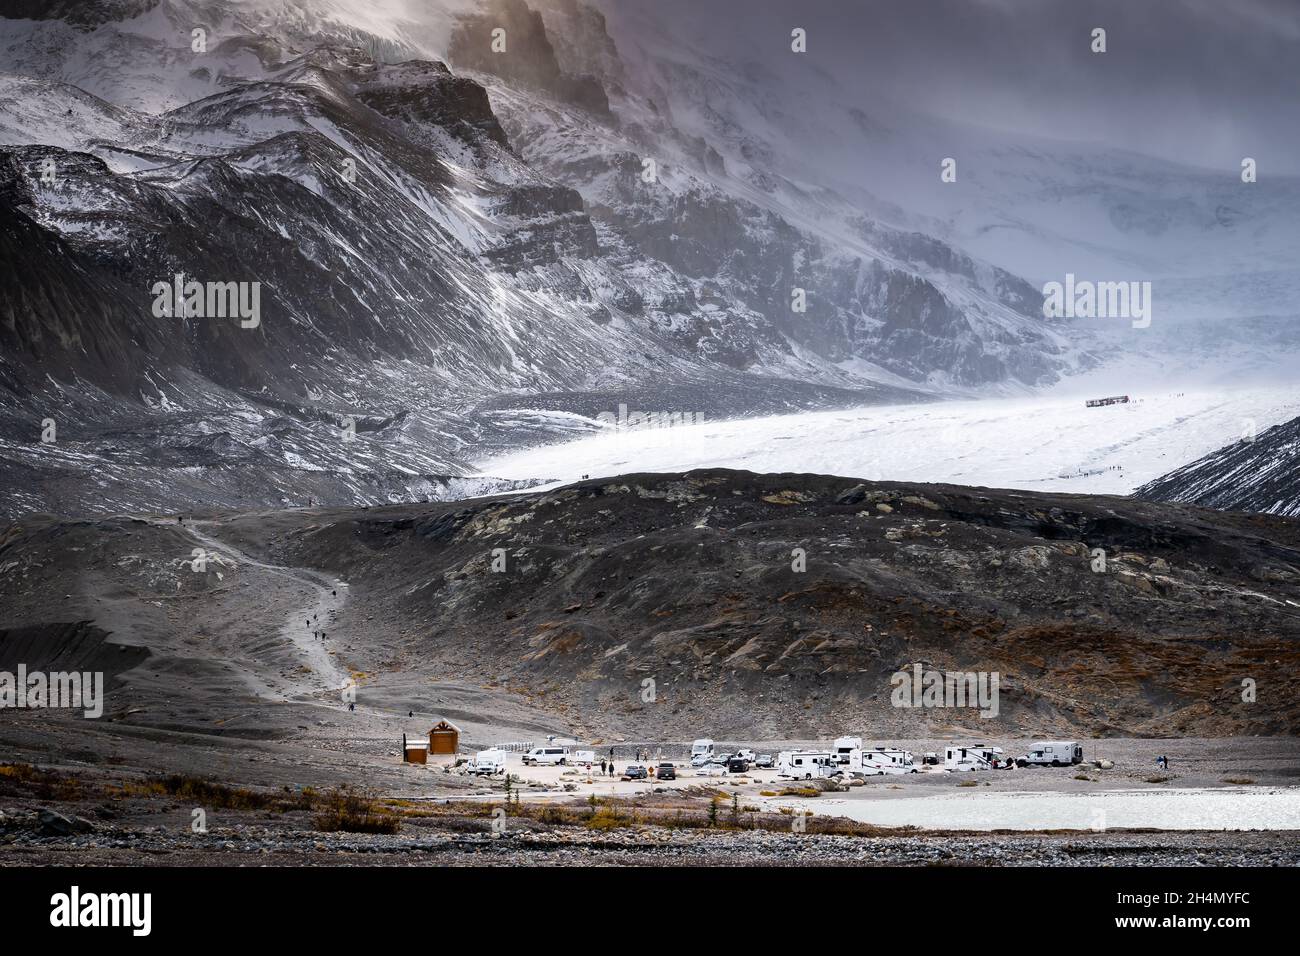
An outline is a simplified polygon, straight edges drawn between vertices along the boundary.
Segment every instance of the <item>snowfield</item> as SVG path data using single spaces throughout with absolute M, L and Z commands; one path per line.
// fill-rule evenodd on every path
M 1094 408 L 1085 407 L 1083 396 L 958 401 L 919 405 L 880 406 L 713 422 L 667 428 L 638 428 L 602 422 L 601 433 L 569 442 L 533 448 L 476 463 L 481 472 L 502 478 L 544 478 L 553 484 L 637 472 L 671 472 L 718 466 L 762 472 L 821 473 L 875 480 L 938 482 L 1001 488 L 1126 495 L 1143 484 L 1213 450 L 1300 415 L 1300 389 L 1278 388 L 1132 394 L 1130 403 Z

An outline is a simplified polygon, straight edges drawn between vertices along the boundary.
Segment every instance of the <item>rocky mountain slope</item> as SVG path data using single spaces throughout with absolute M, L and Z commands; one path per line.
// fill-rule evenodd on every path
M 1134 493 L 1147 500 L 1185 502 L 1207 507 L 1235 511 L 1259 512 L 1295 517 L 1300 516 L 1300 430 L 1300 417 L 1226 446 L 1148 483 Z
M 1290 689 L 1300 672 L 1300 526 L 1289 519 L 1219 513 L 1182 505 L 802 475 L 701 471 L 584 482 L 541 495 L 511 495 L 453 503 L 204 516 L 184 522 L 124 518 L 77 522 L 31 517 L 8 527 L 0 545 L 0 576 L 8 601 L 0 626 L 11 636 L 58 629 L 149 652 L 112 687 L 109 710 L 116 725 L 194 733 L 281 734 L 295 719 L 276 707 L 337 704 L 330 674 L 356 678 L 359 706 L 391 714 L 446 708 L 481 727 L 511 707 L 517 726 L 547 723 L 591 736 L 685 740 L 703 733 L 740 739 L 822 739 L 854 726 L 875 737 L 1145 736 L 1294 735 L 1300 727 L 1300 704 Z M 901 709 L 890 704 L 891 674 L 917 665 L 947 671 L 997 671 L 1001 682 L 998 715 L 985 720 L 973 709 Z M 190 567 L 195 546 L 211 554 L 200 572 Z M 1246 679 L 1257 684 L 1255 698 L 1242 696 Z
M 636 27 L 581 0 L 321 0 L 68 0 L 55 5 L 20 5 L 0 21 L 0 259 L 9 277 L 0 290 L 0 513 L 101 513 L 143 509 L 425 500 L 504 486 L 479 482 L 470 463 L 500 449 L 580 435 L 621 405 L 724 417 L 985 392 L 1020 392 L 1096 366 L 1098 354 L 1131 347 L 1132 331 L 1114 340 L 1043 320 L 1035 278 L 972 254 L 989 235 L 1034 235 L 1033 223 L 1087 221 L 1078 205 L 1094 197 L 1124 243 L 1082 235 L 1072 247 L 1156 271 L 1128 240 L 1195 232 L 1202 263 L 1247 232 L 1272 252 L 1238 256 L 1280 270 L 1291 249 L 1284 225 L 1296 194 L 1285 181 L 1201 223 L 1226 202 L 1205 177 L 1159 162 L 1012 141 L 982 153 L 967 218 L 915 202 L 915 183 L 894 200 L 882 167 L 934 171 L 925 153 L 957 132 L 924 116 L 904 124 L 888 107 L 823 83 L 790 100 L 782 72 L 733 61 L 669 19 Z M 181 276 L 197 283 L 257 283 L 261 310 L 255 323 L 159 314 L 154 284 Z M 1155 185 L 1164 191 L 1152 210 L 1139 197 Z M 1283 315 L 1277 337 L 1294 337 Z
M 1026 285 L 928 238 L 879 228 L 840 197 L 817 198 L 838 224 L 829 232 L 746 197 L 753 175 L 738 181 L 697 141 L 654 115 L 655 103 L 618 85 L 625 68 L 597 13 L 579 5 L 451 4 L 407 18 L 340 0 L 304 16 L 299 6 L 162 0 L 152 3 L 69 2 L 37 19 L 0 19 L 0 250 L 9 279 L 0 290 L 0 454 L 8 474 L 5 510 L 122 510 L 152 499 L 182 509 L 198 498 L 262 506 L 310 499 L 376 501 L 427 497 L 429 486 L 466 473 L 465 445 L 519 440 L 518 424 L 500 410 L 530 406 L 528 395 L 583 394 L 570 410 L 588 418 L 647 387 L 708 392 L 711 415 L 902 399 L 940 385 L 1032 384 L 1053 379 L 1068 350 L 1060 336 L 1042 325 Z M 155 283 L 181 277 L 203 283 L 258 283 L 261 311 L 255 323 L 158 314 Z M 559 436 L 592 423 L 541 414 L 523 426 L 528 439 Z M 482 46 L 498 19 L 511 27 L 509 51 L 495 58 Z M 466 76 L 420 54 L 441 44 Z M 643 179 L 648 143 L 657 143 L 658 179 Z M 52 493 L 16 489 L 23 475 L 41 475 Z M 265 492 L 236 476 L 265 468 Z M 807 312 L 792 311 L 793 289 L 805 289 Z M 40 442 L 50 420 L 58 437 Z

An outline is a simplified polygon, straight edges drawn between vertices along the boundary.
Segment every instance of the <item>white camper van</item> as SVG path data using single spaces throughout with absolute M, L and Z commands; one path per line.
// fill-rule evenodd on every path
M 522 760 L 525 765 L 564 765 L 569 761 L 570 752 L 567 747 L 547 746 L 545 747 L 536 747 L 524 754 Z
M 706 738 L 695 739 L 692 745 L 690 762 L 692 767 L 699 767 L 709 762 L 714 757 L 714 741 Z
M 809 779 L 832 776 L 839 771 L 838 758 L 831 751 L 786 751 L 779 754 L 777 765 L 778 777 L 793 779 Z
M 1033 743 L 1029 752 L 1015 761 L 1020 766 L 1068 766 L 1083 762 L 1083 747 L 1075 741 L 1042 741 Z
M 850 764 L 850 756 L 854 750 L 862 750 L 862 738 L 845 736 L 835 739 L 832 748 L 836 756 L 837 762 L 842 765 Z
M 944 767 L 950 771 L 974 771 L 994 769 L 994 761 L 1000 759 L 1003 752 L 1001 748 L 988 746 L 983 744 L 965 746 L 950 746 L 945 749 Z
M 875 749 L 854 750 L 846 768 L 852 776 L 869 776 L 914 773 L 918 772 L 912 753 L 905 750 L 878 745 Z
M 506 756 L 504 752 L 496 749 L 490 749 L 478 752 L 469 767 L 471 773 L 478 775 L 495 775 L 505 773 L 506 768 L 505 763 Z

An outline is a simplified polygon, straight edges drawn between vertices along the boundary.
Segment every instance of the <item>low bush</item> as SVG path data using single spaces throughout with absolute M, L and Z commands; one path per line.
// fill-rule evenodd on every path
M 379 803 L 373 796 L 346 788 L 339 788 L 327 792 L 319 798 L 320 809 L 313 821 L 317 829 L 324 832 L 339 832 L 393 834 L 399 832 L 401 824 L 400 817 L 391 810 Z

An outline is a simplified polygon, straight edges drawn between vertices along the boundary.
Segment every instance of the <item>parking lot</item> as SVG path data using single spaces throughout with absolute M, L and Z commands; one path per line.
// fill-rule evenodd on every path
M 800 781 L 780 778 L 776 769 L 751 769 L 744 773 L 724 773 L 717 769 L 692 768 L 688 759 L 642 762 L 616 759 L 614 776 L 601 773 L 599 759 L 589 768 L 587 764 L 543 765 L 524 765 L 522 753 L 508 753 L 505 760 L 505 772 L 481 777 L 484 789 L 492 793 L 505 792 L 505 776 L 510 776 L 516 788 L 522 784 L 521 799 L 532 801 L 567 799 L 589 795 L 626 797 L 657 792 L 706 787 L 750 797 L 759 804 L 784 789 L 799 785 Z M 661 762 L 674 764 L 675 779 L 662 779 L 658 776 L 629 780 L 625 773 L 630 765 L 648 768 Z M 465 772 L 463 766 L 455 772 Z

